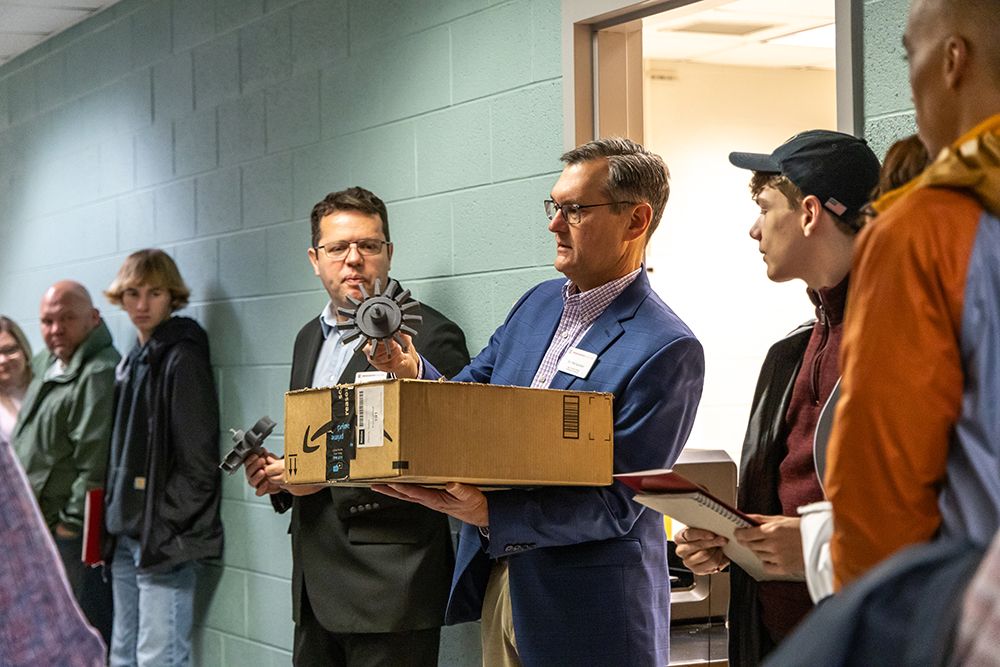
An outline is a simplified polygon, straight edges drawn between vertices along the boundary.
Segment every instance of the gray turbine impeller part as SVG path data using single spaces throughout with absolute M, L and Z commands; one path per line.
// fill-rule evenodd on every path
M 234 474 L 244 463 L 249 454 L 254 453 L 258 455 L 262 455 L 262 443 L 274 430 L 276 423 L 267 416 L 263 416 L 246 434 L 241 430 L 233 431 L 233 440 L 236 444 L 232 450 L 218 467 L 230 474 Z
M 355 353 L 359 352 L 369 340 L 372 344 L 371 355 L 375 354 L 379 340 L 389 354 L 389 339 L 395 340 L 405 352 L 407 348 L 402 338 L 397 334 L 401 331 L 413 336 L 418 332 L 410 325 L 418 325 L 423 321 L 419 314 L 419 302 L 410 299 L 410 290 L 405 290 L 396 295 L 400 286 L 394 278 L 389 281 L 384 294 L 380 292 L 380 282 L 377 278 L 374 285 L 374 294 L 369 297 L 363 285 L 360 286 L 363 299 L 359 301 L 347 294 L 348 299 L 356 308 L 352 309 L 337 307 L 338 314 L 349 319 L 344 322 L 338 322 L 336 326 L 343 336 L 343 341 L 345 345 L 360 337 L 361 339 L 354 348 Z

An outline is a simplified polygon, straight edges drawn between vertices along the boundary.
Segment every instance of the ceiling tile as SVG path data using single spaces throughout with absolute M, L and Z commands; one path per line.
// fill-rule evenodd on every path
M 810 16 L 832 16 L 834 12 L 834 0 L 738 0 L 719 7 L 719 11 L 748 13 L 762 15 L 777 15 L 790 17 L 797 16 L 803 17 Z
M 92 15 L 98 11 L 114 4 L 120 0 L 0 0 L 0 62 L 4 62 Z
M 720 53 L 710 54 L 691 59 L 697 62 L 716 64 L 737 64 L 746 66 L 799 68 L 804 67 L 817 67 L 819 63 L 829 63 L 829 68 L 833 68 L 834 55 L 830 49 L 759 44 L 748 44 Z
M 699 56 L 735 48 L 743 43 L 741 39 L 716 35 L 702 35 L 687 33 L 670 33 L 666 35 L 658 35 L 651 40 L 644 31 L 643 38 L 643 57 L 650 58 L 672 60 L 686 60 L 695 58 Z
M 6 3 L 0 3 L 0 23 L 4 32 L 17 33 L 48 34 L 70 25 L 89 16 L 90 12 L 83 10 L 76 10 L 25 6 Z
M 79 9 L 95 10 L 113 4 L 116 0 L 110 2 L 107 0 L 3 0 L 0 5 L 13 5 L 28 6 L 46 8 L 56 8 Z
M 643 54 L 645 58 L 750 66 L 834 68 L 835 50 L 767 44 L 766 40 L 801 31 L 834 22 L 834 0 L 735 0 L 730 2 L 706 2 L 704 11 L 690 11 L 699 4 L 686 5 L 683 11 L 669 11 L 643 20 Z M 692 25 L 705 22 L 732 24 L 770 24 L 774 27 L 742 36 L 710 35 L 679 31 Z
M 31 48 L 43 40 L 45 36 L 37 35 L 4 33 L 0 32 L 0 58 L 8 59 Z

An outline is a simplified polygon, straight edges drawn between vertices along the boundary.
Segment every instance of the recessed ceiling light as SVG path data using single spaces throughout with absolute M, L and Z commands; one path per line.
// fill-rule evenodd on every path
M 836 42 L 835 23 L 793 33 L 788 35 L 765 40 L 765 43 L 772 44 L 792 46 L 799 46 L 834 49 Z
M 735 36 L 741 37 L 765 30 L 777 27 L 775 24 L 745 23 L 722 21 L 697 21 L 682 27 L 676 28 L 659 28 L 658 32 L 678 32 Z

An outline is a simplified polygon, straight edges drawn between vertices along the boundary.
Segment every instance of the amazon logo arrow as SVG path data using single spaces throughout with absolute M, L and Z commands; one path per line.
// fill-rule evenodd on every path
M 321 437 L 332 430 L 334 422 L 332 420 L 321 426 L 313 435 L 311 439 L 309 436 L 309 431 L 312 426 L 308 426 L 303 438 L 302 449 L 304 453 L 313 453 L 319 449 L 319 445 L 314 445 L 310 446 L 308 443 Z

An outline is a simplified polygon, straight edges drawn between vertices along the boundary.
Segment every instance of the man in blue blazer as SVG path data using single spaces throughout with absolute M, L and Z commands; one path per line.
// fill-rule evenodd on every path
M 561 156 L 567 165 L 545 205 L 557 246 L 555 267 L 569 279 L 544 282 L 523 295 L 482 352 L 453 380 L 614 393 L 614 468 L 616 473 L 669 466 L 675 461 L 690 432 L 702 389 L 704 366 L 702 347 L 688 328 L 652 290 L 641 265 L 645 244 L 659 222 L 669 192 L 667 168 L 660 157 L 626 139 L 594 140 Z M 448 624 L 482 618 L 484 665 L 613 665 L 655 667 L 668 664 L 670 588 L 662 517 L 632 500 L 633 493 L 618 481 L 607 487 L 551 487 L 482 492 L 474 487 L 451 482 L 444 490 L 401 484 L 374 487 L 390 496 L 418 502 L 464 521 L 447 613 Z M 395 346 L 388 355 L 380 348 L 372 362 L 402 377 L 437 378 L 437 372 L 410 347 L 405 353 Z

